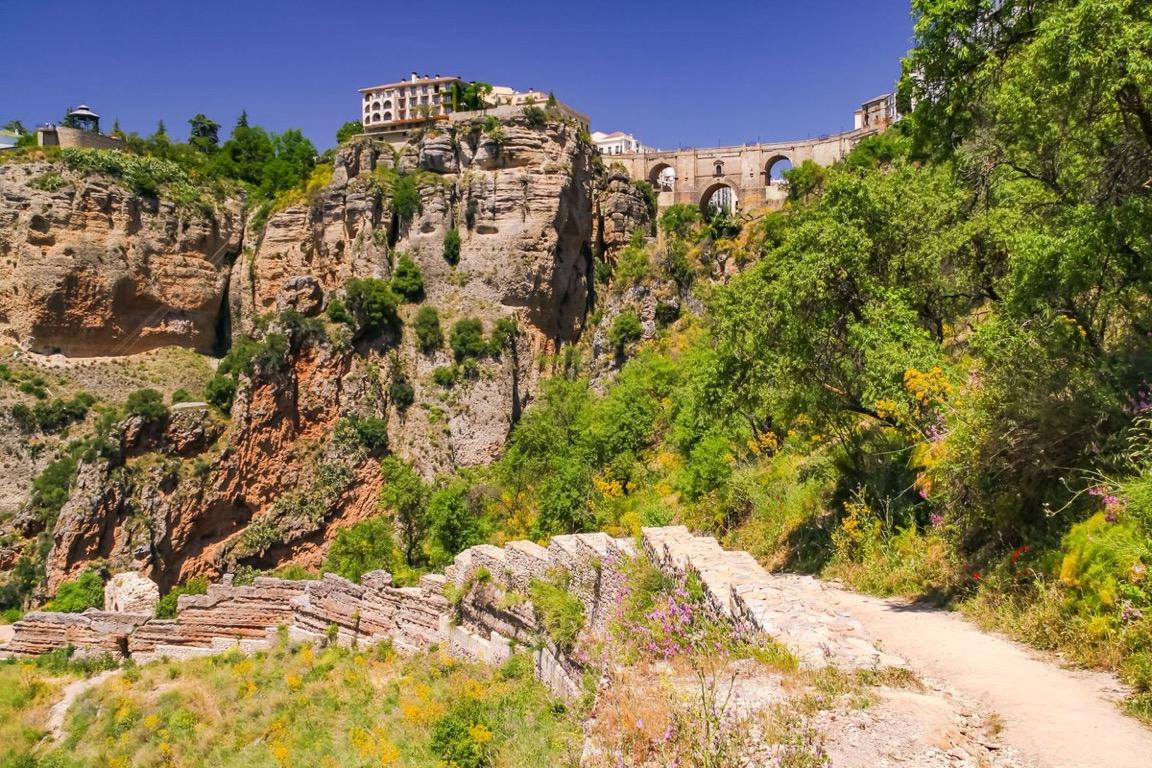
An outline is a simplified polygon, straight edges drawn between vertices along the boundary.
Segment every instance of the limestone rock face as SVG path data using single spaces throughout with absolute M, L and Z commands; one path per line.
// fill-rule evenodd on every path
M 105 585 L 105 601 L 104 610 L 112 612 L 154 615 L 160 597 L 158 584 L 135 572 L 126 572 L 114 575 Z
M 603 253 L 610 259 L 621 248 L 627 244 L 636 230 L 647 231 L 652 225 L 652 216 L 645 199 L 627 175 L 620 173 L 611 173 L 602 181 L 597 198 L 596 213 L 597 243 Z
M 228 317 L 213 316 L 210 324 L 261 339 L 276 335 L 287 346 L 278 360 L 264 360 L 242 373 L 228 421 L 201 404 L 175 405 L 165 424 L 122 423 L 122 456 L 82 465 L 71 498 L 57 516 L 47 566 L 48 593 L 98 559 L 114 569 L 140 571 L 165 589 L 196 575 L 218 576 L 239 564 L 265 568 L 288 562 L 314 567 L 323 562 L 326 545 L 341 529 L 376 513 L 381 482 L 379 451 L 356 441 L 356 420 L 385 425 L 388 450 L 412 464 L 424 477 L 497 459 L 510 431 L 547 376 L 557 350 L 580 339 L 593 301 L 593 254 L 598 247 L 610 252 L 626 243 L 633 230 L 651 226 L 644 198 L 626 179 L 605 176 L 592 145 L 576 126 L 556 120 L 540 127 L 515 117 L 491 127 L 460 125 L 451 133 L 429 133 L 398 150 L 366 136 L 340 148 L 334 159 L 331 183 L 304 202 L 272 213 L 262 231 L 250 226 L 231 272 L 198 285 L 228 285 Z M 388 279 L 400 254 L 407 254 L 423 273 L 423 299 L 400 306 L 403 333 L 355 341 L 344 326 L 299 319 L 322 314 L 352 277 Z M 457 321 L 475 317 L 490 335 L 498 322 L 512 320 L 518 330 L 502 349 L 475 362 L 474 375 L 461 376 L 451 388 L 434 382 L 435 370 L 456 364 L 448 346 L 424 353 L 416 344 L 411 321 L 423 305 L 436 308 L 446 339 Z M 414 182 L 420 201 L 417 211 L 397 215 L 392 196 L 397 184 Z M 460 233 L 459 263 L 447 262 L 443 245 L 450 230 Z M 393 392 L 401 381 L 412 388 L 413 402 L 398 402 Z M 268 321 L 289 309 L 298 314 Z
M 53 162 L 0 165 L 0 335 L 33 351 L 78 356 L 124 355 L 173 344 L 208 351 L 215 343 L 217 318 L 225 295 L 231 260 L 240 250 L 242 225 L 239 200 L 222 203 L 211 214 L 179 208 L 172 200 L 137 195 L 110 178 L 74 173 Z

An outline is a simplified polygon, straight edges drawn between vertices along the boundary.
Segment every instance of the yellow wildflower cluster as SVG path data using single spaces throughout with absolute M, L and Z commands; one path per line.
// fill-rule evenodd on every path
M 780 441 L 776 434 L 772 432 L 766 432 L 754 437 L 748 439 L 746 443 L 749 450 L 755 456 L 764 455 L 770 456 L 775 454 L 779 449 L 780 445 Z
M 922 372 L 914 368 L 906 370 L 904 376 L 904 388 L 916 401 L 923 409 L 943 404 L 951 393 L 953 388 L 941 368 L 937 366 L 927 372 Z
M 349 741 L 360 757 L 372 764 L 385 766 L 397 763 L 400 758 L 400 752 L 396 745 L 388 738 L 387 731 L 380 725 L 370 729 L 355 727 L 349 731 Z
M 593 481 L 594 486 L 598 492 L 606 498 L 612 499 L 622 497 L 624 494 L 623 484 L 618 480 L 595 477 Z
M 426 725 L 437 719 L 445 713 L 445 705 L 432 699 L 432 690 L 425 684 L 416 684 L 412 689 L 410 693 L 400 701 L 401 714 L 407 722 L 417 725 Z

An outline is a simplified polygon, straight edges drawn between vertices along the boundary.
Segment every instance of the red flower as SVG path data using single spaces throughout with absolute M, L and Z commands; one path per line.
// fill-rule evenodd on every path
M 1029 551 L 1030 551 L 1030 545 L 1024 545 L 1017 548 L 1012 554 L 1010 558 L 1011 564 L 1015 565 L 1020 556 Z

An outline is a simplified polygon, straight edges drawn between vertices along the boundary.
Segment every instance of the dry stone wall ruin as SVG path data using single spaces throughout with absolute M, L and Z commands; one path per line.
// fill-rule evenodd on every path
M 14 637 L 0 652 L 22 657 L 70 647 L 83 654 L 111 654 L 141 662 L 215 654 L 235 649 L 252 652 L 270 647 L 281 635 L 295 641 L 369 645 L 387 641 L 403 652 L 439 647 L 457 656 L 498 665 L 519 647 L 533 649 L 537 676 L 559 696 L 572 698 L 581 692 L 583 669 L 580 662 L 551 644 L 532 602 L 494 600 L 496 594 L 526 595 L 533 581 L 563 574 L 570 590 L 585 607 L 585 636 L 604 634 L 624 590 L 623 565 L 641 552 L 663 571 L 679 578 L 691 573 L 698 577 L 712 612 L 746 629 L 765 633 L 788 646 L 807 667 L 834 665 L 858 668 L 904 665 L 902 660 L 884 653 L 861 636 L 857 622 L 829 608 L 817 581 L 804 577 L 768 574 L 748 553 L 723 550 L 713 538 L 694 536 L 685 527 L 644 528 L 639 544 L 600 533 L 557 536 L 545 547 L 526 541 L 472 547 L 459 554 L 443 575 L 425 575 L 416 587 L 397 587 L 385 570 L 367 573 L 359 585 L 331 573 L 316 581 L 295 581 L 259 576 L 251 585 L 235 585 L 229 576 L 202 595 L 180 595 L 175 619 L 155 619 L 151 614 L 94 610 L 79 614 L 32 612 L 14 624 Z

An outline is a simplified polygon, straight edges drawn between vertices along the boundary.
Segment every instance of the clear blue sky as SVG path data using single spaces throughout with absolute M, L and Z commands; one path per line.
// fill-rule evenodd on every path
M 359 116 L 358 88 L 401 79 L 412 70 L 548 91 L 592 117 L 594 130 L 629 130 L 650 145 L 667 148 L 801 138 L 851 128 L 852 111 L 865 99 L 891 90 L 912 35 L 908 0 L 734 0 L 724 3 L 678 0 L 596 3 L 519 0 L 396 2 L 389 0 L 203 0 L 149 3 L 124 0 L 55 0 L 51 3 L 0 2 L 0 46 L 6 66 L 0 81 L 0 122 L 17 117 L 27 125 L 59 120 L 68 105 L 86 102 L 102 115 L 106 130 L 117 117 L 125 130 L 148 134 L 162 118 L 173 136 L 187 136 L 187 118 L 202 111 L 229 129 L 242 108 L 254 122 L 275 131 L 298 126 L 322 149 L 333 144 L 336 127 Z

